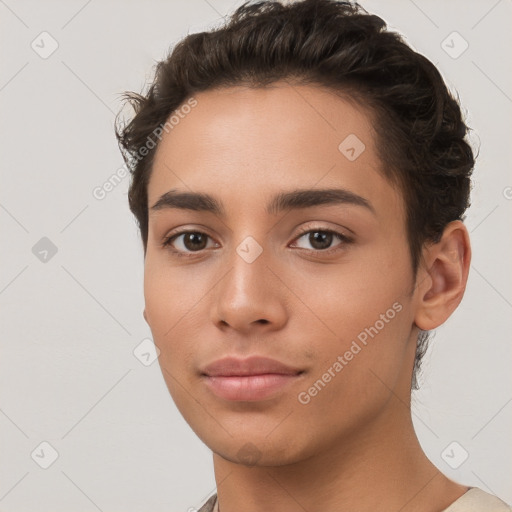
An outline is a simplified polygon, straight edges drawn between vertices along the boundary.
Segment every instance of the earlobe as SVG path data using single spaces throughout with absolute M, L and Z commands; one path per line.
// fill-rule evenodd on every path
M 418 301 L 418 306 L 415 318 L 415 323 L 420 329 L 427 330 L 433 329 L 444 323 L 458 306 L 464 294 L 467 282 L 471 257 L 471 251 L 469 237 L 466 227 L 461 221 L 452 221 L 446 227 L 440 241 L 426 248 L 423 257 L 423 272 L 418 272 L 418 278 L 421 282 L 417 285 Z

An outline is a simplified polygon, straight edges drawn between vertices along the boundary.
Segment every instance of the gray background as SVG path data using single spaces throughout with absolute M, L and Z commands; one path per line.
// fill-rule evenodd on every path
M 2 440 L 0 467 L 0 511 L 184 511 L 200 505 L 215 488 L 211 454 L 182 419 L 169 396 L 157 362 L 147 366 L 133 354 L 137 346 L 152 334 L 143 319 L 143 256 L 136 226 L 127 206 L 127 177 L 100 201 L 92 193 L 123 165 L 113 133 L 113 119 L 119 108 L 122 90 L 140 90 L 153 73 L 153 65 L 185 34 L 210 28 L 241 3 L 226 0 L 156 1 L 52 1 L 0 0 L 0 120 L 2 186 L 0 196 L 1 247 L 0 312 L 2 325 L 0 371 L 0 429 Z M 439 330 L 426 357 L 421 390 L 414 395 L 413 419 L 425 452 L 439 468 L 454 480 L 482 488 L 512 503 L 511 468 L 512 387 L 510 381 L 512 309 L 511 237 L 512 179 L 511 173 L 511 1 L 401 1 L 363 1 L 363 5 L 404 34 L 409 43 L 439 66 L 450 87 L 456 89 L 466 110 L 474 144 L 480 146 L 472 204 L 467 217 L 474 253 L 467 293 L 458 312 Z M 54 449 L 59 457 L 46 469 L 40 467 L 51 463 Z M 48 241 L 46 236 L 58 250 L 53 255 Z M 53 44 L 59 47 L 48 56 Z

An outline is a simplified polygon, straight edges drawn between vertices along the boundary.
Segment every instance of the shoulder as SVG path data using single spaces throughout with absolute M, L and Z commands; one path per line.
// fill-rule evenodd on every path
M 481 489 L 476 487 L 472 487 L 464 494 L 447 508 L 442 512 L 512 512 L 512 507 L 497 497 L 484 491 Z
M 201 507 L 197 512 L 215 512 L 216 510 L 215 504 L 216 505 L 217 494 L 213 494 Z

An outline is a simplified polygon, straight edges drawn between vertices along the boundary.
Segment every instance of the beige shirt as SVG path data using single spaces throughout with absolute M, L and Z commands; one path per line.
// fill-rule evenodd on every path
M 512 507 L 507 504 L 503 501 L 495 496 L 473 486 L 464 494 L 454 502 L 447 508 L 441 512 L 512 512 Z M 217 499 L 217 495 L 213 494 L 199 510 L 198 512 L 219 512 Z

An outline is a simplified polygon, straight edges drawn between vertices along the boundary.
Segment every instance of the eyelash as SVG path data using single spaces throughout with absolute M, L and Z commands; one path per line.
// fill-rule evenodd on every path
M 310 249 L 312 250 L 299 248 L 300 249 L 320 254 L 330 254 L 343 249 L 342 245 L 347 245 L 353 243 L 353 239 L 341 233 L 330 229 L 318 228 L 301 228 L 297 236 L 294 240 L 300 239 L 302 237 L 307 234 L 317 232 L 333 234 L 341 243 L 331 248 L 320 250 Z M 193 257 L 201 253 L 202 251 L 182 252 L 172 248 L 171 244 L 175 239 L 184 234 L 193 233 L 205 235 L 210 238 L 206 233 L 196 230 L 184 230 L 171 234 L 163 240 L 162 247 L 170 250 L 175 256 L 188 258 Z

